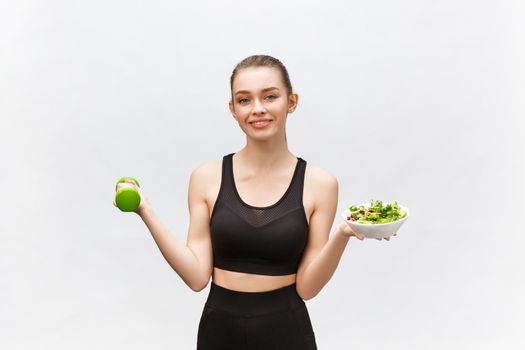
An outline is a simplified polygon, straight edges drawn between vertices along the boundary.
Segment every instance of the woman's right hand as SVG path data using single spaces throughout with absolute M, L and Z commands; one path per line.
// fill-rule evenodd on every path
M 141 199 L 139 207 L 134 211 L 136 213 L 140 215 L 145 209 L 149 209 L 150 208 L 150 204 L 148 199 L 145 195 L 142 189 L 131 179 L 125 179 L 125 181 L 117 184 L 115 194 L 122 188 L 126 187 L 130 187 L 136 189 L 139 194 Z M 113 204 L 116 208 L 117 206 L 115 200 L 115 196 L 113 200 Z

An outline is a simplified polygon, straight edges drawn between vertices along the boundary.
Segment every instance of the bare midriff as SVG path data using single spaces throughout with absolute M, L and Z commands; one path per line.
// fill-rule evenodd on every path
M 269 291 L 292 285 L 296 280 L 296 274 L 285 275 L 281 276 L 274 276 L 253 274 L 231 271 L 220 269 L 214 266 L 212 279 L 215 284 L 227 289 L 245 292 L 260 292 Z

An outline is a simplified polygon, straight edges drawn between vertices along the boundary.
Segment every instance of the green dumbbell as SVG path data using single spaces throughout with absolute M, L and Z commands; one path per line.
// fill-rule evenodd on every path
M 126 212 L 130 212 L 134 211 L 139 207 L 141 200 L 140 195 L 136 189 L 131 187 L 124 187 L 119 189 L 116 193 L 115 202 L 117 206 L 121 211 Z M 135 178 L 131 177 L 123 177 L 117 181 L 117 184 L 125 182 L 126 179 L 130 179 L 134 181 L 136 185 L 140 187 L 139 183 Z

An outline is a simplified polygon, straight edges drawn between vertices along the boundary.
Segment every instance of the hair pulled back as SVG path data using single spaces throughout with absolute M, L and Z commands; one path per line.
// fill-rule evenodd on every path
M 255 67 L 263 67 L 274 68 L 278 70 L 281 74 L 282 80 L 287 92 L 287 95 L 289 95 L 293 92 L 292 86 L 287 69 L 280 60 L 271 56 L 267 55 L 253 55 L 244 59 L 236 65 L 231 75 L 230 80 L 230 88 L 232 96 L 232 102 L 233 100 L 233 83 L 235 78 L 239 71 L 246 68 Z

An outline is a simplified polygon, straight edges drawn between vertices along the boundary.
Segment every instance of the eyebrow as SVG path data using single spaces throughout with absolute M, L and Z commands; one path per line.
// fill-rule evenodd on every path
M 271 90 L 275 90 L 273 89 L 280 90 L 276 87 L 269 87 L 264 89 L 261 91 L 264 92 Z M 242 90 L 238 91 L 234 94 L 236 95 L 244 93 L 250 93 L 250 92 L 245 90 Z

